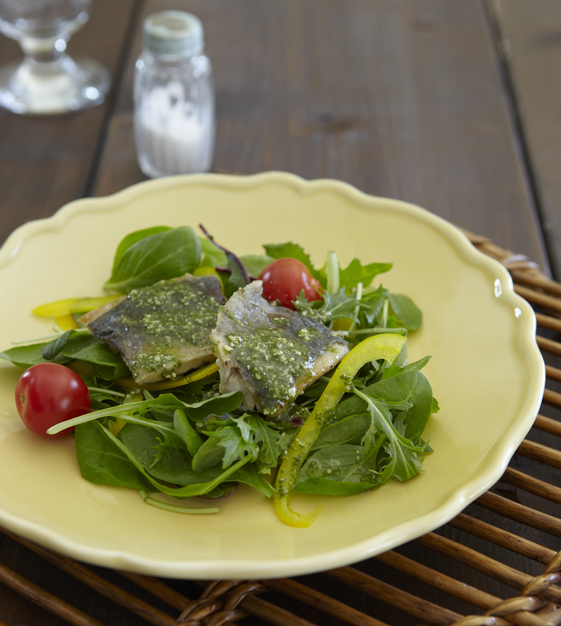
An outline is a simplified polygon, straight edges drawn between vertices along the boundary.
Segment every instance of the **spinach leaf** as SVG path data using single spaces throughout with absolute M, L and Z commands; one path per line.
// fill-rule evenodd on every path
M 371 424 L 371 419 L 368 413 L 362 413 L 351 415 L 333 424 L 329 425 L 323 429 L 311 449 L 316 450 L 324 447 L 351 443 L 358 439 L 362 439 Z
M 131 486 L 133 481 L 130 477 L 136 475 L 133 470 L 136 469 L 140 476 L 134 487 L 138 489 L 140 483 L 144 482 L 142 489 L 161 492 L 179 498 L 185 498 L 203 495 L 209 493 L 227 479 L 250 460 L 249 456 L 239 461 L 226 470 L 207 480 L 177 487 L 170 486 L 168 481 L 161 482 L 152 475 L 153 467 L 149 470 L 144 467 L 145 459 L 141 462 L 134 453 L 121 439 L 115 436 L 97 420 L 81 426 L 79 430 L 85 431 L 86 435 L 82 438 L 79 455 L 81 460 L 80 470 L 84 469 L 86 478 L 90 476 L 99 482 L 103 482 L 107 479 L 115 482 L 105 483 L 121 486 Z M 154 465 L 161 463 L 166 457 L 161 453 Z M 126 478 L 126 482 L 118 482 L 122 471 Z M 88 436 L 92 431 L 96 434 L 95 438 Z M 132 467 L 125 468 L 126 459 Z M 108 449 L 112 451 L 110 455 L 106 454 Z M 83 426 L 90 427 L 84 430 Z
M 416 330 L 422 325 L 422 312 L 409 297 L 401 294 L 393 294 L 389 293 L 389 300 L 393 311 L 397 318 L 402 322 L 404 326 L 410 330 Z
M 84 361 L 90 364 L 96 376 L 106 380 L 130 376 L 130 372 L 120 355 L 112 351 L 108 343 L 80 330 L 71 330 L 66 332 L 52 342 L 45 342 L 15 347 L 0 353 L 0 358 L 10 361 L 17 366 L 26 368 L 39 363 L 52 362 L 62 364 L 67 364 L 74 360 Z
M 308 458 L 301 469 L 295 482 L 294 491 L 311 494 L 322 495 L 350 495 L 373 489 L 378 483 L 377 479 L 363 466 L 364 448 L 361 446 L 342 444 L 323 448 Z
M 198 238 L 190 227 L 183 226 L 149 235 L 135 242 L 124 250 L 109 280 L 105 283 L 104 288 L 108 291 L 113 291 L 127 295 L 132 289 L 151 285 L 161 280 L 175 278 L 194 271 L 199 264 L 201 255 L 201 245 Z
M 114 352 L 111 348 L 108 343 L 89 334 L 79 331 L 70 331 L 70 335 L 60 351 L 61 355 L 70 359 L 82 361 L 89 363 L 97 376 L 106 380 L 110 380 L 130 376 L 130 371 L 119 354 Z
M 137 242 L 151 235 L 171 230 L 171 227 L 165 226 L 157 226 L 149 228 L 135 231 L 130 233 L 123 238 L 117 247 L 114 258 L 112 271 L 114 272 L 120 261 L 125 251 Z
M 248 485 L 258 490 L 266 496 L 270 498 L 274 496 L 275 492 L 274 488 L 264 477 L 258 470 L 255 464 L 251 463 L 243 466 L 235 472 L 229 477 L 229 480 L 240 482 Z
M 18 367 L 27 368 L 35 364 L 48 362 L 43 357 L 43 352 L 50 342 L 43 342 L 23 346 L 19 346 L 5 350 L 4 352 L 0 352 L 0 358 L 4 360 L 9 361 Z M 63 364 L 68 363 L 71 359 L 59 354 L 51 362 Z
M 76 453 L 81 476 L 92 483 L 126 487 L 140 490 L 151 489 L 151 485 L 130 461 L 127 457 L 113 441 L 107 438 L 104 427 L 97 420 L 77 426 L 75 430 Z
M 181 438 L 185 444 L 188 452 L 192 456 L 194 456 L 203 444 L 203 439 L 189 421 L 184 412 L 178 409 L 174 413 L 174 428 L 176 432 Z
M 335 481 L 324 477 L 314 477 L 303 480 L 295 485 L 292 491 L 300 493 L 311 495 L 347 496 L 362 493 L 374 489 L 378 484 L 370 482 Z
M 218 266 L 227 266 L 227 259 L 226 255 L 212 240 L 207 237 L 198 236 L 201 244 L 201 250 L 204 257 L 202 264 L 215 268 Z
M 408 371 L 396 375 L 386 379 L 383 379 L 363 389 L 364 394 L 377 402 L 396 409 L 410 408 L 412 398 L 420 373 L 415 371 Z M 367 403 L 360 397 L 355 395 L 340 402 L 335 411 L 336 418 L 339 420 L 345 417 L 367 411 Z
M 433 411 L 433 395 L 432 388 L 424 373 L 418 372 L 418 376 L 417 383 L 410 398 L 412 406 L 407 412 L 404 417 L 405 427 L 404 433 L 405 437 L 414 441 L 420 438 Z
M 240 259 L 250 275 L 257 278 L 266 267 L 272 263 L 275 259 L 267 255 L 245 255 L 240 257 Z
M 48 344 L 44 349 L 42 353 L 43 359 L 50 361 L 54 359 L 62 350 L 65 346 L 70 336 L 71 332 L 70 329 L 62 334 L 53 341 Z
M 199 471 L 216 466 L 221 462 L 224 457 L 226 451 L 219 438 L 209 437 L 201 446 L 193 458 L 192 465 L 194 470 Z

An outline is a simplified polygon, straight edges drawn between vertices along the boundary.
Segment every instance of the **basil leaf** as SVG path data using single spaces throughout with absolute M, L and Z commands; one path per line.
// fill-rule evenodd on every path
M 161 280 L 175 278 L 194 271 L 199 264 L 201 255 L 201 243 L 191 228 L 184 226 L 150 235 L 141 239 L 130 246 L 124 251 L 112 273 L 111 278 L 105 283 L 104 288 L 108 291 L 115 291 L 119 293 L 128 294 L 133 289 L 151 285 Z

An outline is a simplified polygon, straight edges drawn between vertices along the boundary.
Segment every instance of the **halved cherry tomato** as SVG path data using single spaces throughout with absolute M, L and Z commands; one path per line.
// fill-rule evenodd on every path
M 304 296 L 308 301 L 321 300 L 320 290 L 321 286 L 318 280 L 313 277 L 307 267 L 300 261 L 293 258 L 282 258 L 276 260 L 266 267 L 258 278 L 263 281 L 263 297 L 270 302 L 278 301 L 281 306 L 294 309 L 293 302 L 298 299 L 299 292 L 304 291 Z
M 31 367 L 23 373 L 16 387 L 15 400 L 18 412 L 26 427 L 33 432 L 43 437 L 59 436 L 70 433 L 73 429 L 67 429 L 56 435 L 47 435 L 46 431 L 52 426 L 61 422 L 86 413 L 90 410 L 90 396 L 88 388 L 77 374 L 63 365 L 52 363 L 41 363 Z

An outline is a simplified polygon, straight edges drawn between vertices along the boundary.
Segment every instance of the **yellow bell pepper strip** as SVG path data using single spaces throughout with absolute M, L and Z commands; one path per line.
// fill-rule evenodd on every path
M 187 384 L 204 378 L 218 371 L 218 366 L 215 362 L 201 367 L 194 371 L 184 376 L 179 377 L 172 380 L 164 380 L 152 383 L 148 383 L 143 385 L 138 385 L 132 377 L 117 379 L 113 382 L 127 389 L 145 389 L 148 391 L 157 391 L 170 389 L 182 386 Z
M 104 296 L 106 297 L 88 298 L 75 298 L 57 301 L 38 306 L 32 310 L 33 314 L 43 317 L 60 317 L 68 315 L 83 313 L 99 308 L 113 301 L 117 298 L 123 296 Z
M 277 473 L 274 503 L 276 514 L 283 523 L 292 527 L 303 528 L 308 527 L 321 509 L 317 509 L 305 516 L 293 511 L 289 505 L 289 496 L 298 474 L 312 446 L 348 388 L 349 384 L 362 366 L 369 362 L 384 359 L 391 364 L 398 356 L 406 341 L 404 336 L 386 332 L 369 338 L 359 344 L 348 353 L 338 366 L 311 414 L 291 443 Z
M 221 289 L 223 289 L 223 283 L 221 278 L 218 272 L 213 268 L 209 266 L 200 266 L 194 270 L 193 275 L 198 277 L 203 276 L 213 276 L 218 279 L 220 283 Z
M 126 421 L 116 417 L 109 424 L 109 429 L 112 434 L 116 436 L 122 428 L 126 425 Z M 134 402 L 138 402 L 143 400 L 143 394 L 139 391 L 132 393 L 125 397 L 123 404 L 129 404 Z
M 55 324 L 61 331 L 65 331 L 79 328 L 78 324 L 72 315 L 68 314 L 69 315 L 57 316 L 55 318 Z

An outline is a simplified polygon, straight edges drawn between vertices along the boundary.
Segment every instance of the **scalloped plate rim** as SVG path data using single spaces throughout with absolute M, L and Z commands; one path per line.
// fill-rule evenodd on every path
M 207 567 L 196 561 L 194 567 L 185 562 L 171 563 L 154 559 L 149 560 L 113 550 L 90 549 L 77 542 L 66 540 L 62 533 L 44 529 L 41 525 L 17 518 L 3 512 L 0 504 L 0 521 L 9 529 L 27 538 L 72 557 L 101 566 L 118 567 L 165 577 L 192 578 L 217 577 L 219 571 L 226 578 L 242 577 L 247 578 L 303 575 L 357 562 L 412 540 L 446 523 L 498 481 L 504 472 L 517 447 L 531 428 L 540 405 L 545 385 L 545 369 L 541 354 L 535 340 L 536 321 L 532 307 L 514 291 L 511 276 L 503 265 L 478 251 L 461 231 L 445 220 L 414 204 L 397 200 L 369 195 L 344 182 L 331 179 L 306 180 L 293 174 L 273 171 L 244 176 L 221 174 L 188 175 L 143 181 L 106 197 L 78 199 L 67 204 L 50 217 L 32 221 L 18 227 L 6 240 L 0 250 L 0 269 L 16 258 L 21 247 L 29 243 L 33 236 L 49 230 L 62 230 L 67 220 L 82 212 L 92 210 L 113 210 L 150 190 L 164 189 L 170 186 L 196 184 L 203 182 L 226 187 L 249 187 L 273 182 L 290 186 L 303 193 L 329 189 L 364 205 L 382 202 L 414 215 L 442 233 L 471 265 L 484 265 L 500 276 L 503 291 L 501 297 L 525 312 L 523 337 L 528 354 L 532 355 L 533 382 L 530 409 L 518 421 L 517 428 L 500 442 L 501 457 L 493 466 L 457 489 L 448 501 L 430 512 L 352 546 L 330 551 L 313 558 L 294 558 L 271 565 L 242 563 L 233 566 L 231 561 L 212 560 Z

